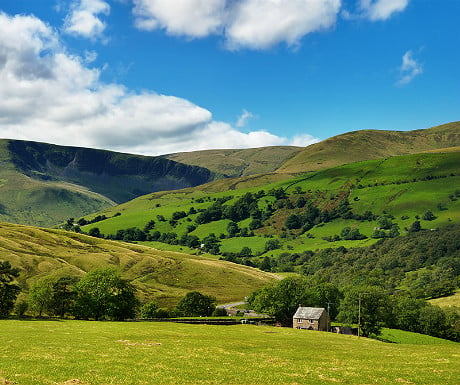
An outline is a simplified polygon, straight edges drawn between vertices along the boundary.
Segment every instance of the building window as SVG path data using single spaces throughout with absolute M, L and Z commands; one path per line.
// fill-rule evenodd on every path
M 302 319 L 297 319 L 297 323 L 302 323 Z
M 314 320 L 310 319 L 309 322 L 311 324 L 315 323 L 314 322 Z

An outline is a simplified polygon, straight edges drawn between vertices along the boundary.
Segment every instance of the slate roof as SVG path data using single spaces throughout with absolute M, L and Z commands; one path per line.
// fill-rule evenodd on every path
M 299 307 L 293 317 L 293 318 L 304 319 L 318 320 L 326 310 L 323 308 L 303 307 Z

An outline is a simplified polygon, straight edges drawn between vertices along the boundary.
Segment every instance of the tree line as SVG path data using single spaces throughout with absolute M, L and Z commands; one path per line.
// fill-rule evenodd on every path
M 19 275 L 19 269 L 13 268 L 8 261 L 0 262 L 0 318 L 7 317 L 14 311 L 17 316 L 24 316 L 26 312 L 34 314 L 39 317 L 48 316 L 64 318 L 69 317 L 88 320 L 108 320 L 121 321 L 139 316 L 143 318 L 159 318 L 221 315 L 226 315 L 226 311 L 217 307 L 216 298 L 195 291 L 187 293 L 178 303 L 174 309 L 162 309 L 154 302 L 141 304 L 137 298 L 135 286 L 127 280 L 122 278 L 117 270 L 110 268 L 104 268 L 92 270 L 81 277 L 73 276 L 46 276 L 36 281 L 31 287 L 26 299 L 17 299 L 21 289 L 15 280 Z
M 431 305 L 423 299 L 417 298 L 407 291 L 390 291 L 381 286 L 368 284 L 352 285 L 339 289 L 335 284 L 312 278 L 300 277 L 295 278 L 289 277 L 279 282 L 269 285 L 254 292 L 249 296 L 248 301 L 252 309 L 260 313 L 274 317 L 277 321 L 286 326 L 292 326 L 292 318 L 299 305 L 313 307 L 320 307 L 328 310 L 332 320 L 353 326 L 359 325 L 362 336 L 378 336 L 384 326 L 453 340 L 460 341 L 460 309 L 453 308 L 444 310 L 437 306 Z

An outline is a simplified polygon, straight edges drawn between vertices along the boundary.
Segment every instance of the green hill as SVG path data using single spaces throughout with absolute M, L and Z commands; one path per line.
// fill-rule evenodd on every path
M 419 153 L 426 151 L 456 147 L 460 146 L 460 122 L 454 122 L 423 130 L 405 131 L 389 131 L 367 130 L 351 132 L 333 137 L 307 147 L 283 164 L 277 171 L 290 173 L 314 171 L 354 162 L 400 155 Z
M 204 256 L 191 256 L 180 253 L 161 251 L 143 246 L 99 239 L 75 233 L 10 224 L 0 223 L 0 259 L 8 261 L 15 267 L 19 267 L 21 271 L 19 282 L 23 291 L 27 291 L 36 280 L 46 275 L 81 275 L 93 269 L 103 267 L 113 267 L 119 270 L 124 278 L 131 280 L 138 289 L 141 300 L 154 300 L 163 306 L 172 306 L 188 292 L 196 290 L 216 297 L 220 303 L 239 301 L 254 290 L 275 279 L 274 275 L 248 267 L 217 260 Z
M 0 140 L 0 220 L 17 223 L 46 226 L 51 226 L 61 222 L 67 218 L 81 216 L 134 198 L 153 191 L 170 190 L 199 185 L 214 179 L 216 175 L 204 168 L 186 165 L 160 157 L 148 157 L 117 153 L 108 151 L 73 147 L 58 146 L 41 143 L 12 140 Z
M 58 146 L 42 143 L 13 140 L 0 140 L 0 220 L 17 223 L 46 226 L 56 225 L 71 217 L 80 217 L 152 192 L 174 190 L 203 185 L 200 191 L 213 192 L 252 188 L 285 181 L 295 174 L 364 160 L 427 151 L 456 152 L 460 144 L 460 123 L 456 122 L 433 128 L 407 132 L 385 131 L 360 131 L 341 135 L 303 149 L 296 147 L 273 147 L 239 150 L 213 150 L 174 154 L 157 157 L 149 157 L 117 153 L 109 151 L 82 148 Z
M 184 234 L 194 235 L 202 239 L 214 232 L 219 239 L 222 252 L 239 252 L 243 246 L 249 246 L 256 255 L 276 255 L 288 251 L 293 252 L 343 246 L 347 247 L 369 245 L 378 241 L 372 236 L 378 224 L 378 217 L 391 214 L 393 223 L 398 226 L 401 234 L 419 217 L 423 228 L 434 228 L 460 222 L 460 153 L 428 153 L 394 157 L 384 159 L 359 162 L 299 176 L 264 185 L 215 193 L 210 192 L 207 185 L 185 190 L 150 194 L 99 213 L 105 215 L 108 219 L 82 227 L 86 231 L 97 226 L 103 234 L 115 236 L 118 230 L 134 227 L 141 229 L 152 219 L 155 223 L 154 228 L 149 230 L 150 236 L 155 232 L 177 234 L 177 241 Z M 248 231 L 243 238 L 238 235 L 228 238 L 227 227 L 232 218 L 224 215 L 204 223 L 197 223 L 200 212 L 207 211 L 220 202 L 223 209 L 235 205 L 239 199 L 247 193 L 253 194 L 253 212 L 233 219 L 241 229 L 248 228 L 255 214 L 261 218 L 261 226 Z M 309 204 L 319 211 L 307 231 L 304 226 L 286 226 L 287 218 L 293 215 L 304 215 Z M 333 241 L 325 239 L 340 234 L 344 227 L 353 227 L 366 237 L 361 240 L 339 240 Z M 263 252 L 268 236 L 278 239 L 282 246 L 278 249 Z M 184 212 L 185 216 L 172 221 L 174 212 Z M 423 219 L 424 213 L 432 211 L 434 218 Z M 275 196 L 278 189 L 285 191 L 281 196 Z M 86 216 L 87 221 L 93 219 L 96 215 Z
M 216 173 L 224 175 L 231 178 L 259 174 L 268 174 L 278 169 L 281 165 L 300 151 L 301 147 L 278 146 L 273 147 L 268 147 L 248 149 L 232 150 L 211 150 L 180 153 L 165 155 L 166 158 L 182 163 L 206 168 Z

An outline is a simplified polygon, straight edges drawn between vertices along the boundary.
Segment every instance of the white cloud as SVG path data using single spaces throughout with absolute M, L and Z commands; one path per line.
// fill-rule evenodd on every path
M 31 140 L 67 145 L 101 148 L 150 155 L 215 148 L 245 148 L 288 144 L 288 139 L 263 131 L 243 133 L 226 123 L 214 121 L 211 112 L 184 99 L 172 96 L 160 95 L 153 92 L 135 93 L 116 83 L 108 84 L 100 81 L 100 70 L 87 67 L 94 55 L 88 52 L 85 58 L 69 55 L 62 44 L 56 31 L 34 16 L 9 16 L 0 12 L 0 137 L 5 138 Z
M 313 32 L 329 28 L 335 24 L 337 14 L 341 5 L 341 0 L 245 0 L 234 3 L 226 29 L 227 46 L 231 49 L 247 48 L 256 49 L 267 49 L 279 43 L 284 42 L 291 46 L 297 45 L 302 37 Z
M 134 0 L 135 6 L 133 12 L 136 18 L 135 23 L 138 28 L 146 30 L 165 29 L 168 34 L 175 35 L 184 35 L 192 38 L 203 37 L 216 33 L 221 29 L 225 12 L 226 0 Z
M 335 24 L 337 14 L 341 5 L 341 0 L 190 0 L 134 0 L 135 6 L 133 12 L 136 19 L 135 23 L 138 28 L 146 30 L 165 29 L 168 34 L 185 36 L 191 38 L 205 37 L 214 34 L 223 34 L 228 48 L 233 49 L 247 48 L 254 49 L 267 49 L 279 43 L 284 42 L 291 46 L 297 45 L 302 37 L 312 32 L 328 28 Z
M 360 0 L 359 6 L 363 15 L 373 21 L 381 20 L 385 20 L 392 16 L 394 13 L 403 11 L 408 5 L 409 0 Z
M 295 146 L 301 147 L 305 147 L 315 143 L 317 143 L 321 140 L 308 134 L 302 134 L 296 136 L 291 140 L 290 145 Z
M 238 118 L 236 124 L 237 127 L 242 127 L 246 126 L 247 122 L 251 119 L 255 117 L 255 115 L 245 109 L 244 108 L 241 114 Z
M 409 50 L 403 55 L 402 59 L 402 63 L 399 69 L 400 73 L 400 78 L 397 84 L 400 85 L 404 85 L 409 83 L 417 76 L 423 73 L 423 69 L 422 65 L 415 60 L 413 56 L 413 52 Z
M 100 15 L 108 15 L 110 12 L 110 6 L 106 1 L 100 0 L 79 0 L 72 5 L 70 13 L 66 18 L 64 22 L 64 31 L 69 34 L 80 36 L 91 39 L 104 39 L 103 34 L 106 28 L 106 23 L 101 19 Z

